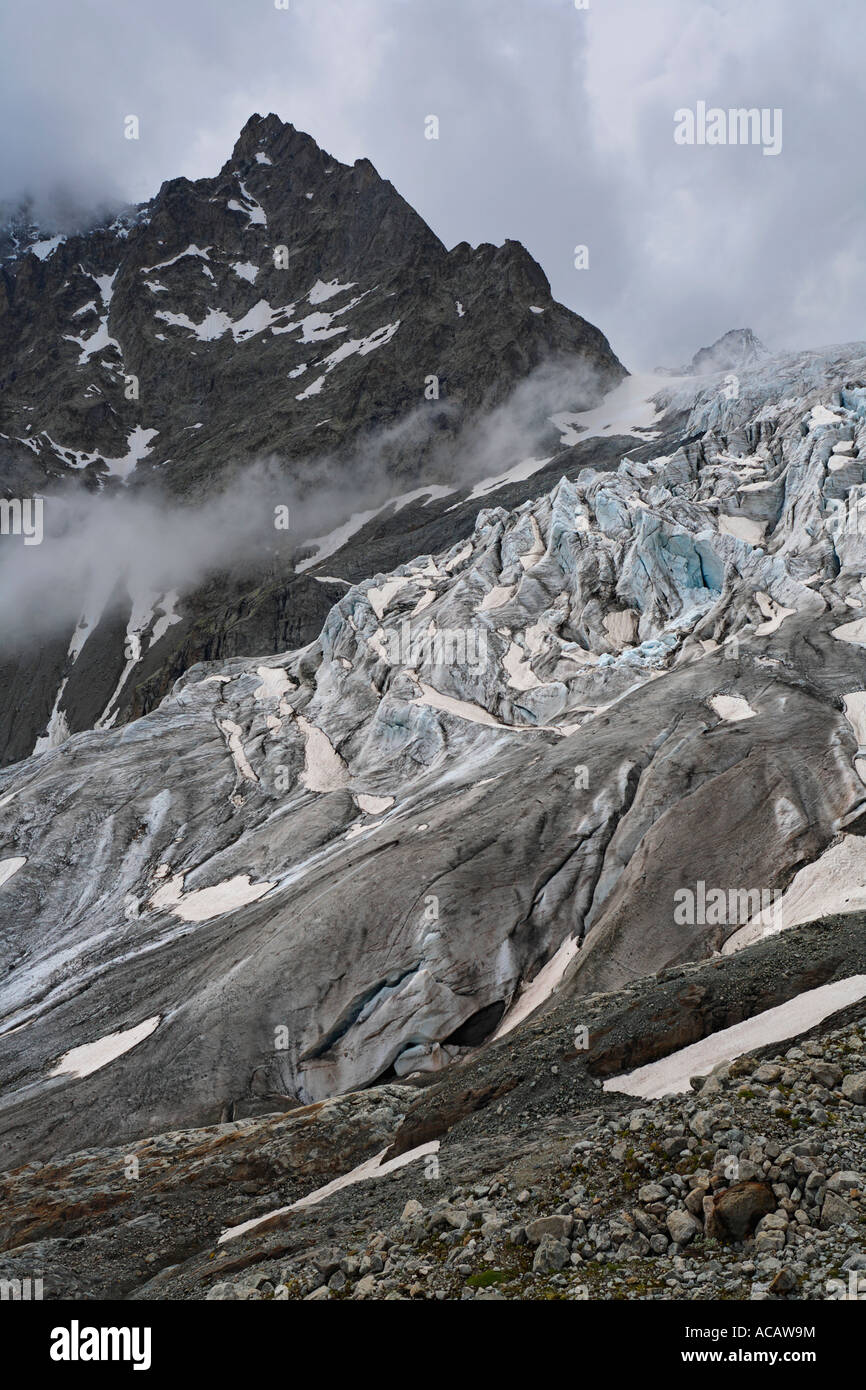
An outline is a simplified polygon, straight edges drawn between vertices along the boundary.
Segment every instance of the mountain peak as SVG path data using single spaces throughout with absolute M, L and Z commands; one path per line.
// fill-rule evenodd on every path
M 659 367 L 655 369 L 658 374 L 670 376 L 699 376 L 739 370 L 755 366 L 772 355 L 749 327 L 729 330 L 711 344 L 698 350 L 688 365 L 673 368 Z
M 693 357 L 688 370 L 690 374 L 702 375 L 754 365 L 771 354 L 750 328 L 742 328 L 729 330 L 708 347 L 701 348 Z
M 273 113 L 263 116 L 255 112 L 245 123 L 236 141 L 231 155 L 222 172 L 231 171 L 239 165 L 256 161 L 262 164 L 281 164 L 287 162 L 307 161 L 325 167 L 337 163 L 317 143 L 314 138 Z

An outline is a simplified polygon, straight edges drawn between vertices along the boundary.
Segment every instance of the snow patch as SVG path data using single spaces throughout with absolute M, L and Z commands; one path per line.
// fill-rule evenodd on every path
M 387 324 L 375 330 L 365 338 L 346 340 L 335 350 L 324 358 L 324 364 L 327 372 L 332 371 L 340 362 L 353 355 L 365 356 L 390 342 L 399 328 L 401 320 L 393 323 Z
M 302 780 L 307 789 L 314 792 L 328 792 L 344 787 L 348 780 L 348 770 L 344 761 L 336 751 L 327 735 L 319 728 L 299 715 L 297 721 L 305 740 L 305 764 Z
M 4 884 L 27 863 L 27 858 L 19 856 L 0 860 L 0 887 Z M 5 798 L 3 804 L 12 799 L 13 793 L 11 797 Z
M 653 398 L 670 387 L 689 378 L 667 378 L 663 384 L 655 373 L 634 373 L 605 396 L 602 404 L 588 411 L 576 413 L 560 413 L 550 417 L 561 433 L 561 443 L 567 447 L 592 437 L 608 437 L 639 432 L 644 438 L 649 437 L 646 432 L 659 420 L 664 412 L 663 408 L 655 406 Z
M 249 193 L 243 181 L 239 180 L 239 185 L 243 202 L 239 202 L 234 199 L 229 200 L 227 205 L 230 210 L 242 212 L 246 214 L 248 218 L 247 228 L 253 225 L 260 225 L 267 226 L 267 220 L 264 210 L 254 197 Z
M 840 417 L 834 412 L 821 404 L 811 408 L 809 426 L 810 431 L 818 427 L 825 425 L 837 425 L 842 423 Z
M 278 1216 L 317 1205 L 331 1195 L 370 1178 L 378 1178 L 400 1169 L 424 1157 L 438 1152 L 440 1140 L 433 1140 L 385 1162 L 384 1157 L 388 1150 L 384 1149 L 349 1172 L 291 1204 L 226 1230 L 219 1237 L 218 1244 L 222 1244 L 239 1236 Z
M 310 304 L 316 305 L 327 301 L 337 295 L 354 288 L 355 282 L 350 282 L 346 284 L 340 284 L 336 278 L 328 282 L 317 280 L 307 297 Z
M 395 798 L 391 796 L 387 797 L 379 797 L 370 794 L 356 793 L 355 799 L 360 809 L 367 814 L 378 815 L 389 809 L 394 804 Z
M 719 518 L 719 534 L 724 535 L 729 535 L 742 540 L 756 547 L 762 543 L 767 523 L 760 523 L 744 516 L 721 514 Z
M 127 478 L 142 460 L 152 453 L 152 447 L 150 442 L 160 432 L 155 429 L 146 429 L 138 424 L 127 437 L 127 453 L 123 458 L 113 459 L 108 458 L 104 460 L 110 475 L 123 479 Z
M 730 937 L 722 947 L 722 955 L 731 955 L 759 940 L 798 925 L 819 920 L 826 916 L 857 911 L 866 908 L 866 844 L 860 836 L 844 835 L 841 840 L 829 847 L 817 860 L 798 871 L 788 888 L 772 907 L 758 914 Z
M 419 682 L 422 694 L 410 702 L 415 705 L 425 705 L 473 723 L 499 728 L 511 728 L 497 721 L 485 708 L 471 702 L 458 699 L 443 694 L 424 682 Z
M 470 493 L 448 510 L 453 510 L 512 483 L 526 480 L 552 461 L 550 457 L 540 459 L 530 458 L 522 461 L 499 475 L 490 476 L 476 483 Z
M 866 646 L 866 618 L 861 618 L 842 625 L 833 630 L 831 635 L 837 640 L 841 640 L 859 646 Z
M 792 615 L 795 610 L 784 607 L 776 602 L 768 595 L 762 592 L 756 592 L 756 601 L 766 621 L 758 626 L 755 631 L 755 636 L 769 636 L 779 628 L 786 617 Z
M 366 596 L 378 619 L 381 620 L 392 600 L 405 586 L 413 581 L 411 576 L 399 576 L 385 582 L 382 586 L 368 589 Z
M 513 599 L 517 591 L 517 585 L 503 586 L 499 585 L 491 588 L 482 600 L 476 611 L 488 611 L 495 610 L 504 606 Z
M 323 388 L 325 383 L 326 377 L 323 375 L 312 382 L 303 392 L 296 395 L 297 400 L 302 401 L 319 394 Z
M 284 694 L 297 688 L 284 669 L 279 667 L 271 667 L 259 666 L 256 673 L 262 678 L 262 684 L 255 689 L 254 694 L 256 700 L 263 700 L 278 699 Z
M 553 956 L 522 990 L 517 1000 L 508 1011 L 494 1034 L 494 1040 L 510 1032 L 555 992 L 569 964 L 578 952 L 580 943 L 576 937 L 568 936 Z
M 217 721 L 219 727 L 226 737 L 227 744 L 238 774 L 244 779 L 253 783 L 258 783 L 258 778 L 250 765 L 242 746 L 242 727 L 232 721 L 227 719 Z
M 51 257 L 59 246 L 66 241 L 66 237 L 62 235 L 58 235 L 52 238 L 40 240 L 31 244 L 27 249 L 40 260 L 44 261 Z
M 141 273 L 147 274 L 172 266 L 185 257 L 192 256 L 208 260 L 210 248 L 200 248 L 195 244 L 189 244 L 185 250 L 166 260 L 153 266 L 141 268 Z
M 237 875 L 219 884 L 183 894 L 184 875 L 179 874 L 174 876 L 151 896 L 149 906 L 155 910 L 169 909 L 181 920 L 193 923 L 199 923 L 238 909 L 256 901 L 276 886 L 275 882 L 252 883 L 248 875 Z
M 326 536 L 312 539 L 307 544 L 316 547 L 316 553 L 296 566 L 296 573 L 302 573 L 314 565 L 318 564 L 336 552 L 369 521 L 379 513 L 380 507 L 364 512 L 354 513 L 347 522 L 336 528 Z
M 161 1020 L 161 1015 L 156 1015 L 130 1029 L 114 1032 L 92 1043 L 79 1046 L 66 1053 L 50 1073 L 51 1077 L 65 1075 L 82 1078 L 94 1073 L 141 1043 L 154 1032 Z
M 691 1077 L 707 1075 L 715 1066 L 768 1045 L 785 1041 L 811 1029 L 835 1012 L 866 997 L 866 975 L 858 975 L 802 993 L 785 1003 L 709 1036 L 664 1058 L 604 1083 L 604 1090 L 655 1099 L 668 1095 L 690 1092 Z
M 725 722 L 739 722 L 757 716 L 755 712 L 744 698 L 737 696 L 716 695 L 710 698 L 708 702 L 715 713 Z

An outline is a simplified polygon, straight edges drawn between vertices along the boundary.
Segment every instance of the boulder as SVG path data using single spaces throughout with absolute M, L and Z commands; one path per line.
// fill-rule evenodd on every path
M 764 1182 L 744 1181 L 723 1190 L 714 1197 L 712 1208 L 707 1220 L 707 1234 L 724 1241 L 742 1241 L 752 1234 L 761 1218 L 776 1209 L 777 1203 L 776 1198 L 770 1186 Z

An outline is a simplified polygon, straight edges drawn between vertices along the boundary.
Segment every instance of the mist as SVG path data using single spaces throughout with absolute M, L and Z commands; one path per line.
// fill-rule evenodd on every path
M 155 602 L 167 593 L 188 594 L 221 573 L 240 580 L 252 574 L 289 578 L 295 563 L 311 552 L 306 543 L 330 533 L 356 513 L 382 508 L 392 499 L 425 485 L 444 484 L 461 490 L 529 458 L 549 457 L 561 448 L 550 414 L 588 409 L 607 385 L 590 369 L 552 360 L 538 367 L 503 401 L 484 413 L 463 418 L 458 407 L 444 400 L 424 404 L 391 425 L 364 436 L 346 455 L 318 454 L 289 462 L 270 456 L 240 471 L 220 493 L 199 504 L 182 504 L 146 484 L 98 494 L 80 489 L 44 494 L 41 521 L 43 536 L 39 545 L 23 534 L 0 536 L 0 654 L 72 630 L 84 614 L 90 623 L 129 594 L 136 612 L 149 616 Z M 402 483 L 394 469 L 409 458 L 420 471 Z

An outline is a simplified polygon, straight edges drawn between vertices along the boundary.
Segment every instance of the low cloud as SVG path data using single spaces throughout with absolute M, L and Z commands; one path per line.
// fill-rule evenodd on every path
M 25 535 L 0 536 L 0 650 L 19 647 L 74 628 L 84 613 L 91 621 L 127 595 L 147 614 L 159 596 L 174 590 L 184 595 L 220 574 L 288 577 L 307 540 L 328 534 L 359 511 L 371 511 L 417 486 L 438 483 L 467 488 L 530 457 L 543 458 L 559 450 L 559 433 L 548 418 L 557 411 L 573 412 L 589 406 L 601 389 L 594 371 L 551 361 L 528 376 L 504 402 L 480 416 L 463 420 L 445 400 L 420 407 L 386 430 L 373 431 L 345 456 L 318 455 L 289 463 L 270 457 L 241 472 L 221 493 L 199 505 L 184 505 L 145 488 L 93 494 L 80 490 L 45 495 L 41 516 L 42 544 L 25 544 Z M 401 481 L 397 465 L 423 458 L 421 476 Z M 438 427 L 431 431 L 431 411 Z

